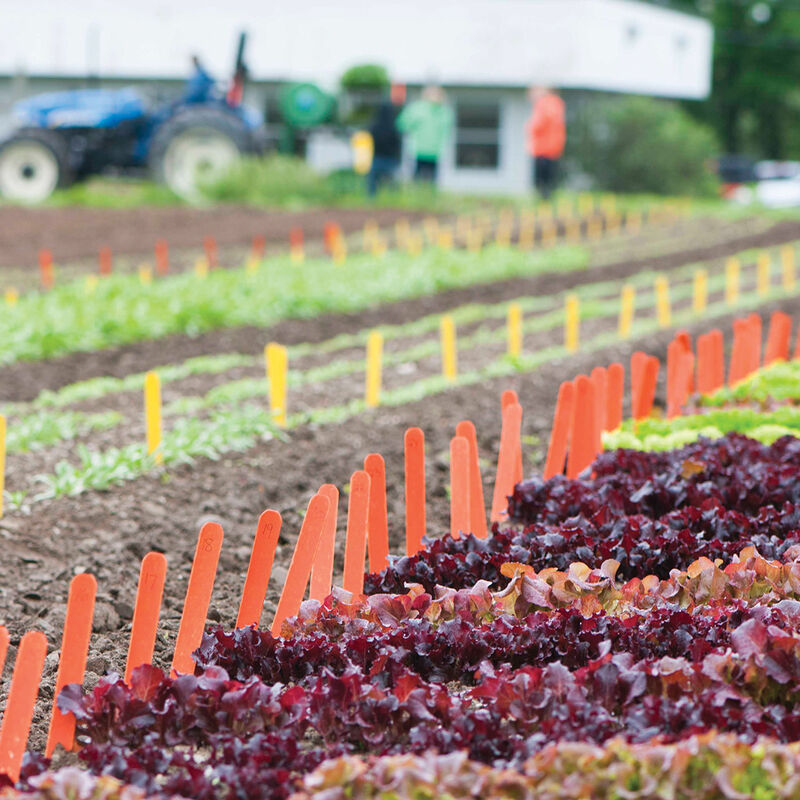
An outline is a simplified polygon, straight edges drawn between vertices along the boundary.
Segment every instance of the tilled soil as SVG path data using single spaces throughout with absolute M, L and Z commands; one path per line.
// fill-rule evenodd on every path
M 108 670 L 123 671 L 140 561 L 149 549 L 164 552 L 170 562 L 156 653 L 158 664 L 169 665 L 199 527 L 211 519 L 222 523 L 226 535 L 208 620 L 230 627 L 234 623 L 258 515 L 267 506 L 281 511 L 284 523 L 262 621 L 270 623 L 305 507 L 314 490 L 327 481 L 343 489 L 368 452 L 381 452 L 386 460 L 391 553 L 402 553 L 404 538 L 402 433 L 411 425 L 422 426 L 427 438 L 428 531 L 437 536 L 448 530 L 448 446 L 457 421 L 466 418 L 475 422 L 483 466 L 485 497 L 489 503 L 499 436 L 499 397 L 503 389 L 515 388 L 525 409 L 523 440 L 526 471 L 535 470 L 543 460 L 557 387 L 561 380 L 617 359 L 626 363 L 632 351 L 639 348 L 663 357 L 673 331 L 664 331 L 637 341 L 623 342 L 603 350 L 554 361 L 531 373 L 450 391 L 400 408 L 381 408 L 339 425 L 307 426 L 290 433 L 284 441 L 266 442 L 244 453 L 145 476 L 115 491 L 91 493 L 35 506 L 31 515 L 0 520 L 0 623 L 8 625 L 14 647 L 27 629 L 43 630 L 51 643 L 32 745 L 41 748 L 45 736 L 48 704 L 52 697 L 68 584 L 72 576 L 87 569 L 98 577 L 99 591 L 87 678 L 89 686 Z M 346 503 L 344 491 L 340 501 L 336 577 L 341 574 Z M 766 313 L 778 308 L 797 315 L 798 300 L 776 302 L 761 310 Z M 714 321 L 728 332 L 734 315 Z M 695 335 L 708 329 L 707 321 L 691 326 Z
M 269 340 L 288 345 L 303 342 L 319 342 L 339 334 L 383 324 L 398 324 L 423 315 L 443 312 L 468 303 L 493 303 L 528 295 L 551 294 L 570 289 L 587 281 L 626 278 L 645 269 L 667 271 L 693 262 L 706 261 L 710 263 L 746 249 L 772 246 L 800 238 L 800 222 L 784 221 L 762 230 L 759 224 L 747 220 L 722 224 L 716 220 L 685 220 L 670 230 L 671 237 L 680 243 L 660 254 L 652 252 L 652 230 L 612 243 L 616 259 L 589 270 L 541 274 L 488 284 L 481 284 L 375 307 L 351 314 L 326 314 L 313 319 L 288 319 L 266 328 L 252 326 L 214 331 L 195 337 L 179 335 L 86 353 L 76 353 L 52 360 L 30 363 L 17 363 L 0 368 L 0 401 L 30 401 L 43 389 L 54 390 L 73 382 L 99 376 L 119 377 L 197 356 L 232 352 L 258 354 Z M 715 234 L 698 245 L 694 243 L 700 225 L 706 225 Z M 601 250 L 604 260 L 608 259 L 608 250 Z
M 106 430 L 89 432 L 71 440 L 63 440 L 45 448 L 37 448 L 25 453 L 9 453 L 6 468 L 6 489 L 10 492 L 25 492 L 29 498 L 42 489 L 35 476 L 55 474 L 59 461 L 77 462 L 77 446 L 83 444 L 97 452 L 143 440 L 142 392 L 136 389 L 73 404 L 67 408 L 83 412 L 116 411 L 122 416 L 122 422 Z M 360 368 L 356 371 L 320 382 L 311 382 L 289 388 L 287 405 L 291 414 L 301 413 L 345 405 L 364 396 L 363 348 L 346 350 L 323 356 L 311 353 L 292 360 L 292 368 L 299 372 L 332 358 L 352 360 Z M 423 336 L 392 339 L 387 342 L 386 353 L 399 352 L 425 341 L 434 344 L 430 355 L 383 365 L 382 391 L 409 386 L 423 379 L 441 375 L 441 356 L 438 346 L 438 334 L 433 331 Z M 263 382 L 263 365 L 256 362 L 250 367 L 238 367 L 225 373 L 199 374 L 163 384 L 164 424 L 168 431 L 174 420 L 169 404 L 183 398 L 202 397 L 211 390 L 241 378 L 259 378 Z M 458 332 L 464 339 L 479 326 L 499 333 L 496 340 L 459 347 L 458 360 L 460 373 L 484 370 L 501 359 L 506 350 L 504 332 L 505 320 L 501 319 L 461 326 Z M 562 336 L 561 323 L 556 323 L 551 329 L 527 332 L 524 338 L 525 351 L 531 354 L 549 347 Z M 596 336 L 617 330 L 617 320 L 615 314 L 582 321 L 581 339 L 590 343 Z M 673 314 L 691 308 L 691 298 L 685 298 L 672 304 Z M 265 382 L 262 393 L 244 402 L 265 407 L 267 401 Z M 711 292 L 708 299 L 712 303 L 722 300 L 722 292 Z M 752 290 L 751 280 L 744 280 L 742 291 Z M 201 410 L 192 415 L 204 417 L 210 412 Z M 51 413 L 62 413 L 61 408 Z

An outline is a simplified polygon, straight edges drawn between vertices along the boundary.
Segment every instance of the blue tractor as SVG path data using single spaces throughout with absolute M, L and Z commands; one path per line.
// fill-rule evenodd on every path
M 262 152 L 265 140 L 262 115 L 241 103 L 246 68 L 243 59 L 245 35 L 240 35 L 233 81 L 228 93 L 221 93 L 199 66 L 183 97 L 173 102 L 153 106 L 134 88 L 112 89 L 82 89 L 34 96 L 17 104 L 13 109 L 20 127 L 0 145 L 0 196 L 13 201 L 35 203 L 46 199 L 54 190 L 102 172 L 147 173 L 186 199 L 196 198 L 199 182 L 223 171 L 242 155 Z

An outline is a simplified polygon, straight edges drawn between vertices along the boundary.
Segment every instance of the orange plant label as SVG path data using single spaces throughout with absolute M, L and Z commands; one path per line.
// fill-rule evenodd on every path
M 406 555 L 412 555 L 422 549 L 422 540 L 426 533 L 426 489 L 425 466 L 425 439 L 423 431 L 418 428 L 409 428 L 404 435 L 405 489 L 406 524 Z
M 370 476 L 366 471 L 360 470 L 353 473 L 350 484 L 350 492 L 348 508 L 343 588 L 347 591 L 357 596 L 363 594 L 363 583 L 365 568 L 370 490 Z
M 560 384 L 549 445 L 543 475 L 545 480 L 563 472 L 566 458 L 568 441 L 572 423 L 575 386 L 570 380 Z
M 318 492 L 329 500 L 329 508 L 315 557 L 312 566 L 310 581 L 310 598 L 322 602 L 331 593 L 338 509 L 339 492 L 333 484 L 324 484 Z
M 469 444 L 469 492 L 470 514 L 470 530 L 476 537 L 483 538 L 487 537 L 487 521 L 479 457 L 476 430 L 474 425 L 471 421 L 465 420 L 458 423 L 456 427 L 456 435 L 465 438 Z
M 218 265 L 218 251 L 216 239 L 212 236 L 206 236 L 203 242 L 204 252 L 209 269 L 215 269 Z
M 499 521 L 504 515 L 507 509 L 507 498 L 512 494 L 514 489 L 518 454 L 520 443 L 522 415 L 522 406 L 518 403 L 509 405 L 504 411 L 501 432 L 501 438 L 496 477 L 493 495 L 491 518 L 492 522 Z
M 370 477 L 370 495 L 368 529 L 368 540 L 369 572 L 376 573 L 381 571 L 388 565 L 388 524 L 385 471 L 385 463 L 381 454 L 373 453 L 365 457 L 364 468 Z
M 24 635 L 20 643 L 7 700 L 0 729 L 0 774 L 7 774 L 15 784 L 19 778 L 21 766 L 30 730 L 47 650 L 47 640 L 43 632 L 31 631 Z
M 194 673 L 194 662 L 191 655 L 201 642 L 215 579 L 220 551 L 224 535 L 222 527 L 218 523 L 208 522 L 201 528 L 192 566 L 172 663 L 172 675 Z
M 451 439 L 450 450 L 450 477 L 451 481 L 450 514 L 450 531 L 452 538 L 457 539 L 463 534 L 471 533 L 470 516 L 470 485 L 469 442 L 464 436 L 457 436 Z
M 771 316 L 769 329 L 764 356 L 764 364 L 768 365 L 776 361 L 788 361 L 791 335 L 792 319 L 788 314 L 777 310 Z
M 168 243 L 163 239 L 158 239 L 155 244 L 155 268 L 158 275 L 163 276 L 168 275 L 169 269 L 169 250 Z
M 330 505 L 328 498 L 318 492 L 310 500 L 293 553 L 286 579 L 271 628 L 273 636 L 279 636 L 284 621 L 298 613 L 310 576 L 312 567 Z
M 595 438 L 596 432 L 595 386 L 591 379 L 584 375 L 579 375 L 575 380 L 575 399 L 573 405 L 573 414 L 570 446 L 567 461 L 567 477 L 574 479 L 587 467 L 591 464 L 596 454 Z
M 50 250 L 46 249 L 39 250 L 39 264 L 41 285 L 44 290 L 51 290 L 55 284 L 55 280 L 52 254 Z
M 606 415 L 607 375 L 606 369 L 598 366 L 593 369 L 590 375 L 590 379 L 595 387 L 595 415 L 596 419 L 594 439 L 594 444 L 595 454 L 602 450 L 602 431 L 604 430 Z
M 501 396 L 501 413 L 504 413 L 506 408 L 510 405 L 519 403 L 518 395 L 515 391 L 510 389 L 504 391 Z M 523 471 L 522 459 L 521 442 L 517 452 L 514 477 L 515 483 L 521 482 L 524 476 Z
M 151 664 L 152 660 L 167 568 L 167 559 L 162 553 L 150 552 L 144 558 L 141 565 L 128 654 L 125 675 L 126 683 L 130 683 L 131 675 L 134 669 L 143 664 Z
M 652 356 L 647 356 L 642 373 L 637 395 L 634 400 L 634 409 L 633 413 L 635 421 L 646 418 L 651 415 L 656 389 L 660 365 L 659 358 Z
M 64 714 L 57 708 L 57 698 L 62 688 L 68 684 L 82 684 L 83 682 L 93 619 L 97 585 L 95 577 L 88 573 L 82 573 L 72 579 L 69 591 L 59 664 L 54 693 L 54 700 L 45 756 L 51 757 L 57 745 L 61 744 L 67 750 L 71 750 L 74 744 L 75 718 L 73 714 Z
M 111 275 L 112 273 L 113 258 L 111 248 L 107 247 L 102 247 L 99 252 L 99 272 L 101 276 L 106 277 Z
M 237 628 L 259 625 L 282 523 L 281 515 L 275 510 L 269 509 L 261 513 L 253 545 L 236 625 Z

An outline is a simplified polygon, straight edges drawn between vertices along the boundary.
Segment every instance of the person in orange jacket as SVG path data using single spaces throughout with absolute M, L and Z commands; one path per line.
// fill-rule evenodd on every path
M 528 143 L 529 152 L 533 158 L 534 178 L 534 185 L 543 198 L 548 199 L 556 187 L 558 179 L 558 163 L 563 153 L 566 140 L 565 108 L 563 100 L 553 91 L 544 87 L 535 86 L 531 88 L 529 95 L 532 105 L 532 114 L 527 123 Z

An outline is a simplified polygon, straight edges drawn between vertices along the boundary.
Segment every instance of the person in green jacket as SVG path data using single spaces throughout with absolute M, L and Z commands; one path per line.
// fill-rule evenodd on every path
M 453 112 L 445 103 L 445 96 L 441 87 L 432 85 L 425 88 L 421 99 L 409 104 L 399 115 L 396 123 L 398 130 L 409 135 L 416 162 L 414 177 L 420 181 L 436 182 L 440 155 L 453 127 Z

